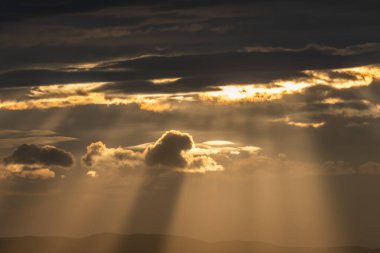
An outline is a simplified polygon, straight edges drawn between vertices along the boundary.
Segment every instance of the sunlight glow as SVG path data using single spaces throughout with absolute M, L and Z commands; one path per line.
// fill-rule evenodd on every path
M 286 118 L 282 118 L 273 120 L 273 122 L 282 122 L 288 125 L 297 127 L 306 128 L 310 127 L 315 128 L 319 128 L 325 125 L 327 123 L 325 122 L 299 122 L 291 120 L 289 117 L 284 117 Z
M 239 102 L 261 102 L 280 99 L 283 95 L 288 94 L 299 93 L 304 89 L 313 85 L 305 82 L 279 81 L 267 86 L 259 85 L 246 85 L 234 84 L 225 86 L 221 86 L 219 91 L 207 92 L 203 94 L 200 94 L 200 99 L 205 101 L 216 102 L 224 104 L 234 103 Z
M 308 70 L 303 72 L 307 77 L 290 80 L 281 80 L 266 84 L 233 84 L 217 87 L 221 90 L 199 94 L 200 99 L 204 101 L 225 104 L 229 104 L 245 102 L 261 102 L 280 99 L 285 95 L 300 93 L 305 89 L 313 86 L 322 85 L 330 86 L 337 89 L 346 89 L 354 87 L 361 87 L 370 85 L 375 80 L 380 79 L 380 67 L 376 65 L 371 66 L 364 66 L 360 67 L 330 70 Z
M 106 96 L 106 94 L 102 93 L 89 93 L 85 95 L 76 95 L 57 97 L 52 97 L 33 99 L 19 101 L 15 100 L 6 100 L 0 101 L 0 109 L 11 110 L 21 110 L 38 109 L 61 108 L 71 107 L 85 105 L 124 105 L 137 104 L 142 110 L 158 112 L 167 111 L 172 108 L 167 104 L 161 103 L 159 99 L 152 98 L 148 96 L 147 97 L 141 96 L 132 96 L 119 98 L 117 97 L 114 98 Z
M 97 172 L 98 171 L 90 170 L 86 173 L 87 176 L 91 178 L 95 178 L 99 176 Z
M 136 104 L 143 110 L 157 112 L 171 111 L 182 103 L 204 102 L 222 104 L 250 103 L 270 101 L 282 99 L 285 95 L 300 94 L 307 88 L 314 86 L 321 85 L 329 86 L 338 89 L 346 89 L 354 87 L 361 87 L 368 86 L 375 80 L 380 79 L 380 67 L 376 65 L 367 66 L 352 68 L 329 70 L 312 70 L 304 71 L 305 77 L 286 80 L 278 80 L 265 84 L 233 84 L 215 87 L 220 90 L 214 91 L 168 94 L 170 93 L 150 94 L 141 94 L 127 95 L 120 93 L 115 93 L 109 94 L 104 92 L 100 92 L 99 88 L 108 84 L 102 82 L 54 85 L 40 86 L 32 88 L 27 95 L 30 98 L 19 100 L 4 100 L 0 101 L 0 110 L 18 110 L 41 109 L 71 107 L 85 105 L 123 105 Z M 153 79 L 151 82 L 158 85 L 166 84 L 174 82 L 182 78 L 173 78 Z M 333 103 L 332 99 L 324 101 L 326 103 Z
M 59 84 L 55 84 L 44 86 L 39 86 L 31 89 L 30 92 L 29 96 L 32 97 L 38 98 L 39 97 L 44 97 L 62 95 L 84 95 L 90 92 L 107 84 L 108 83 L 102 82 L 94 82 L 92 83 L 84 83 L 62 84 L 64 85 Z
M 207 141 L 202 143 L 210 146 L 225 146 L 234 145 L 234 143 L 229 141 L 221 140 L 210 140 L 212 141 Z
M 154 84 L 159 85 L 163 85 L 175 82 L 181 79 L 180 77 L 177 77 L 173 78 L 167 78 L 155 79 L 151 79 L 150 82 L 152 82 Z

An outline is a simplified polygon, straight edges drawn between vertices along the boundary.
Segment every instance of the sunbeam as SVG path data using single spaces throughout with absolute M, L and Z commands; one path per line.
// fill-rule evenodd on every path
M 375 0 L 347 1 L 343 4 L 336 1 L 277 0 L 273 1 L 176 1 L 136 1 L 104 0 L 49 1 L 1 0 L 0 8 L 0 253 L 253 253 L 376 253 L 380 247 L 380 175 L 380 68 L 379 3 Z

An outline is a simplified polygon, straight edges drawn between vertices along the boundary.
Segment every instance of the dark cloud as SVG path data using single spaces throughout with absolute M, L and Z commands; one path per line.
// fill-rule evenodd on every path
M 316 44 L 311 44 L 307 45 L 303 48 L 294 48 L 272 47 L 249 47 L 244 50 L 250 52 L 272 53 L 275 52 L 301 52 L 314 51 L 334 55 L 353 55 L 363 53 L 371 52 L 375 52 L 379 51 L 380 47 L 380 43 L 368 43 L 364 44 L 357 45 L 344 47 L 345 48 L 337 48 L 329 46 L 325 46 Z
M 354 2 L 345 3 L 344 5 L 332 3 L 328 1 L 320 1 L 309 5 L 308 1 L 303 0 L 289 1 L 270 0 L 270 1 L 257 0 L 253 1 L 239 0 L 231 1 L 227 0 L 219 1 L 210 0 L 206 1 L 198 0 L 194 1 L 182 0 L 164 0 L 159 2 L 150 0 L 137 1 L 107 0 L 109 1 L 99 0 L 85 0 L 75 1 L 71 0 L 60 2 L 53 2 L 45 0 L 34 1 L 18 0 L 15 1 L 5 0 L 2 3 L 0 10 L 2 15 L 2 21 L 12 21 L 47 15 L 55 15 L 65 13 L 70 13 L 85 12 L 93 10 L 119 6 L 122 5 L 132 6 L 136 5 L 155 6 L 160 6 L 163 8 L 171 9 L 190 8 L 228 4 L 235 3 L 233 4 L 264 3 L 276 4 L 283 2 L 300 6 L 304 5 L 317 7 L 329 3 L 330 7 L 335 8 L 340 7 L 345 10 L 350 10 L 354 9 L 358 10 L 370 10 L 378 6 L 376 1 L 368 0 L 362 1 L 366 4 Z
M 71 63 L 99 61 L 123 57 L 133 57 L 154 54 L 168 55 L 217 53 L 231 51 L 235 52 L 249 47 L 286 48 L 297 51 L 297 48 L 304 48 L 311 43 L 322 45 L 319 49 L 329 52 L 334 48 L 341 52 L 367 52 L 368 47 L 379 41 L 378 29 L 379 25 L 376 1 L 368 0 L 341 4 L 324 1 L 313 2 L 300 0 L 294 1 L 184 1 L 90 1 L 66 1 L 54 3 L 46 1 L 6 1 L 0 7 L 1 21 L 8 21 L 2 27 L 0 41 L 0 54 L 3 60 L 0 64 L 0 69 L 24 68 L 28 66 L 51 66 Z M 365 49 L 351 45 L 367 44 Z M 11 20 L 20 20 L 14 25 Z
M 141 1 L 130 1 L 126 2 L 121 0 L 114 0 L 108 1 L 100 0 L 90 1 L 86 0 L 76 1 L 71 0 L 55 2 L 43 0 L 33 1 L 22 0 L 12 1 L 8 0 L 4 0 L 0 6 L 1 19 L 0 20 L 4 22 L 17 21 L 30 18 L 68 13 L 85 12 L 93 10 L 105 8 L 110 7 L 115 7 L 121 5 L 135 5 Z M 155 1 L 146 1 L 146 0 L 142 2 L 151 3 Z
M 312 51 L 290 52 L 257 52 L 253 53 L 241 52 L 235 52 L 214 54 L 188 55 L 166 57 L 162 56 L 154 56 L 137 59 L 110 62 L 87 70 L 78 69 L 74 71 L 40 69 L 12 71 L 0 74 L 0 83 L 5 87 L 27 87 L 41 85 L 92 82 L 110 82 L 99 90 L 120 91 L 128 93 L 145 93 L 202 91 L 206 89 L 210 89 L 214 86 L 236 83 L 266 83 L 274 80 L 301 77 L 307 76 L 301 71 L 310 70 L 344 68 L 378 63 L 380 59 L 380 54 L 376 52 L 351 55 L 335 55 L 313 50 Z M 153 85 L 149 80 L 154 79 L 169 78 L 171 77 L 182 77 L 178 81 L 167 85 Z
M 194 147 L 194 142 L 191 136 L 186 133 L 182 133 L 178 131 L 171 130 L 163 134 L 152 146 L 148 147 L 145 153 L 145 161 L 147 165 L 152 166 L 160 166 L 179 167 L 177 168 L 185 167 L 189 164 L 186 159 L 183 155 L 183 152 L 188 150 Z
M 11 155 L 3 159 L 4 164 L 12 164 L 35 165 L 57 166 L 66 167 L 71 167 L 74 163 L 74 159 L 71 153 L 55 147 L 51 146 L 40 146 L 32 144 L 23 144 L 16 149 Z

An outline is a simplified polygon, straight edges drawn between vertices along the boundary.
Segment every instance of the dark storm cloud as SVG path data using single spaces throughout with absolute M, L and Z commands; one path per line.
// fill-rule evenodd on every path
M 16 164 L 33 165 L 37 165 L 56 166 L 69 167 L 74 164 L 74 159 L 71 153 L 55 147 L 51 146 L 39 146 L 32 144 L 23 144 L 16 149 L 10 156 L 4 158 L 3 161 L 6 164 Z

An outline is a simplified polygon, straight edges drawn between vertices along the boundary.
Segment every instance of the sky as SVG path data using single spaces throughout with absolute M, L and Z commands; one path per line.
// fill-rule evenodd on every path
M 380 20 L 380 3 L 374 0 L 350 1 L 263 0 L 245 1 L 214 1 L 210 0 L 176 1 L 65 0 L 61 1 L 33 0 L 1 0 L 0 9 L 0 236 L 55 235 L 78 237 L 105 232 L 129 234 L 148 233 L 182 235 L 205 240 L 254 240 L 286 245 L 357 245 L 380 248 L 380 158 Z

